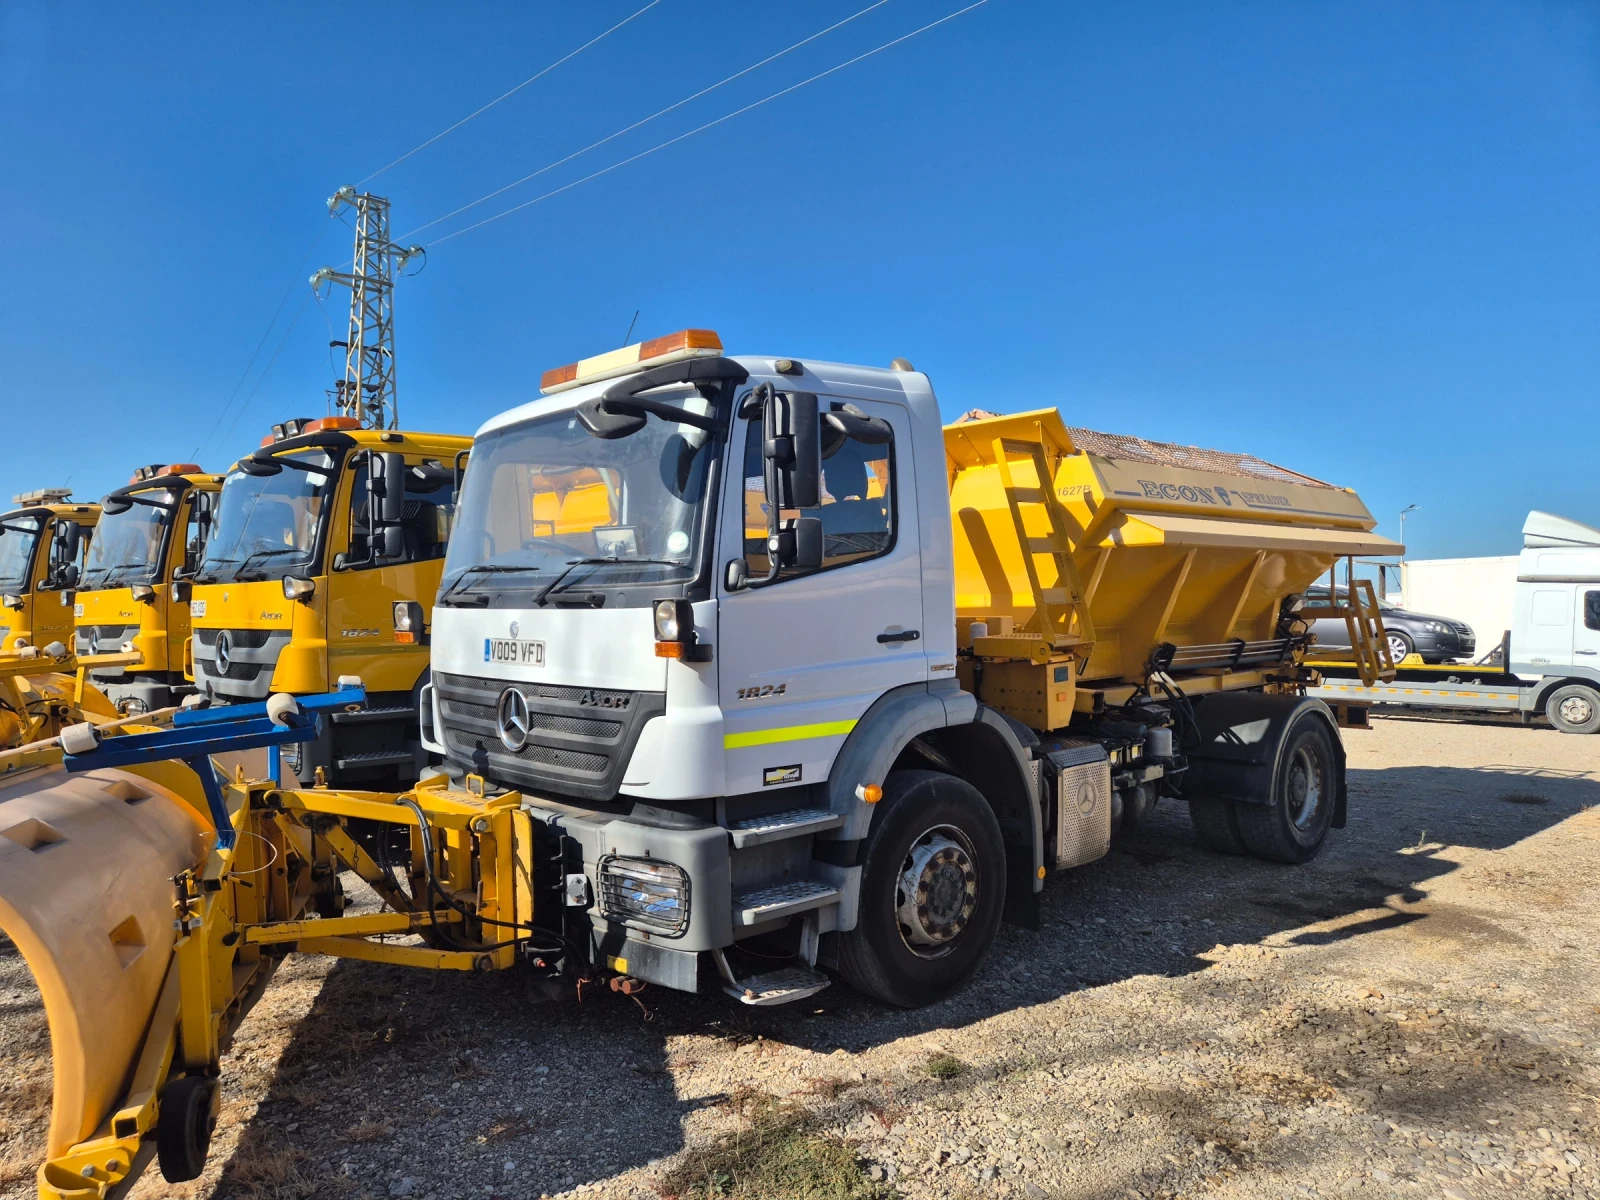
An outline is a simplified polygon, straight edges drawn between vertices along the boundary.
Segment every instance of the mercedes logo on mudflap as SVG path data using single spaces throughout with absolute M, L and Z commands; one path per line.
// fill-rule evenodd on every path
M 225 675 L 229 668 L 232 649 L 232 639 L 229 631 L 223 630 L 218 635 L 216 645 L 215 659 L 218 675 Z
M 500 695 L 497 708 L 497 726 L 501 741 L 512 752 L 519 752 L 527 743 L 530 725 L 527 699 L 516 688 L 507 688 Z

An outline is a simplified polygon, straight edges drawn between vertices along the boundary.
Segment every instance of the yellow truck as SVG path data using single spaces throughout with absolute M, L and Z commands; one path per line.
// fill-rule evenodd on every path
M 123 714 L 136 714 L 167 707 L 195 690 L 184 672 L 190 633 L 188 582 L 198 565 L 209 523 L 212 498 L 221 490 L 222 476 L 203 472 L 197 464 L 155 464 L 137 469 L 127 485 L 102 498 L 100 521 L 83 567 L 74 604 L 76 654 L 79 658 L 119 652 L 125 647 L 138 651 L 140 659 L 134 666 L 90 669 L 90 677 Z
M 100 512 L 100 505 L 72 503 L 69 488 L 50 488 L 14 496 L 15 509 L 0 516 L 0 652 L 27 646 L 43 647 L 59 642 L 70 649 L 73 641 L 73 596 Z
M 352 417 L 289 420 L 273 427 L 257 451 L 231 466 L 216 500 L 204 552 L 190 582 L 191 674 L 197 691 L 221 704 L 261 700 L 273 693 L 305 696 L 329 692 L 342 677 L 359 677 L 370 700 L 363 712 L 336 714 L 315 743 L 285 749 L 281 763 L 291 777 L 310 782 L 320 773 L 328 781 L 369 788 L 402 786 L 417 779 L 427 759 L 417 736 L 419 696 L 429 677 L 429 628 L 454 510 L 456 484 L 472 442 L 469 437 L 364 428 Z

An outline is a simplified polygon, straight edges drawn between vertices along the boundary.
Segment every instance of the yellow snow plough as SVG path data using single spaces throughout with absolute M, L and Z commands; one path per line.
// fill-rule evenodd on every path
M 283 956 L 293 950 L 438 969 L 485 971 L 508 967 L 520 956 L 542 965 L 533 918 L 533 836 L 518 794 L 486 796 L 479 780 L 452 791 L 440 777 L 402 796 L 280 787 L 224 775 L 216 756 L 314 740 L 332 715 L 363 710 L 365 689 L 349 679 L 325 695 L 210 708 L 198 704 L 113 720 L 108 702 L 52 737 L 0 750 L 0 926 L 15 941 L 39 985 L 51 1033 L 55 1085 L 46 1159 L 37 1175 L 39 1195 L 50 1200 L 97 1200 L 121 1194 L 153 1156 L 169 1181 L 192 1179 L 202 1171 L 216 1114 L 221 1053 Z M 339 873 L 356 871 L 394 911 L 345 916 Z M 345 830 L 351 818 L 410 830 L 410 856 L 393 854 L 394 837 L 378 839 L 377 861 Z M 381 939 L 394 934 L 421 934 L 402 945 Z M 93 886 L 61 887 L 63 880 L 93 881 Z

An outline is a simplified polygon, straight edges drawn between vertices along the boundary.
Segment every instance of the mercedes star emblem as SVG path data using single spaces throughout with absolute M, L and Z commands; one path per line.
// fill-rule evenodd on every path
M 509 637 L 516 640 L 520 635 L 520 627 L 518 622 L 514 620 L 509 624 Z
M 229 631 L 224 630 L 219 633 L 217 638 L 215 660 L 219 674 L 226 674 L 229 668 L 232 649 L 232 639 Z
M 500 695 L 497 708 L 497 725 L 501 741 L 512 752 L 519 752 L 527 743 L 530 726 L 528 703 L 523 694 L 515 688 L 507 688 Z
M 91 630 L 89 641 L 89 651 L 92 656 L 96 656 L 100 654 L 99 643 L 99 638 L 98 629 Z

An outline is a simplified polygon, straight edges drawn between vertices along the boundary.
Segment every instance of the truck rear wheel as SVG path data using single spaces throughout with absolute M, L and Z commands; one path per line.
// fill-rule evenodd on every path
M 1005 898 L 1005 852 L 999 825 L 988 803 L 972 785 L 957 777 L 932 771 L 896 771 L 888 775 L 866 841 L 856 928 L 840 935 L 839 970 L 852 987 L 889 1004 L 907 1008 L 933 1003 L 964 985 L 978 969 L 998 929 Z
M 1246 847 L 1240 835 L 1235 817 L 1235 805 L 1231 801 L 1207 798 L 1192 798 L 1189 803 L 1192 823 L 1203 846 L 1216 853 L 1239 855 L 1247 853 Z
M 1302 716 L 1287 733 L 1277 761 L 1268 805 L 1240 804 L 1234 809 L 1238 832 L 1247 850 L 1255 857 L 1278 862 L 1295 864 L 1307 862 L 1318 853 L 1331 825 L 1338 788 L 1337 764 L 1328 726 L 1315 716 Z
M 1569 684 L 1555 689 L 1547 699 L 1545 707 L 1546 716 L 1554 727 L 1563 733 L 1586 734 L 1600 732 L 1600 693 L 1582 684 Z

